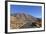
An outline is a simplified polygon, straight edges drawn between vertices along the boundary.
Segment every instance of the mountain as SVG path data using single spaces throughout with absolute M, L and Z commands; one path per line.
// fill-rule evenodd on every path
M 36 28 L 39 27 L 37 28 L 41 27 L 41 19 L 39 18 L 34 17 L 34 16 L 23 13 L 18 13 L 14 14 L 11 14 L 10 19 L 10 25 L 11 29 L 15 29 L 24 28 Z

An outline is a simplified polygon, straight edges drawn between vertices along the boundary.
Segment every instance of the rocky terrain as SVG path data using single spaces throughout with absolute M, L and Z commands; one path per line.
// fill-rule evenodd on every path
M 24 13 L 17 13 L 13 15 L 11 15 L 10 20 L 10 25 L 11 29 L 15 29 L 26 28 L 37 28 L 41 27 L 41 23 L 42 23 L 40 18 L 33 17 L 32 15 L 28 15 Z

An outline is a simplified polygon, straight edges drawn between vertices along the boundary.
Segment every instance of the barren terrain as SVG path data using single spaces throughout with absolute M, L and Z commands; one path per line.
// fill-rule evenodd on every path
M 41 19 L 33 17 L 33 16 L 22 13 L 23 14 L 17 14 L 10 16 L 10 28 L 13 29 L 25 28 L 37 28 L 41 27 L 41 22 L 42 24 Z

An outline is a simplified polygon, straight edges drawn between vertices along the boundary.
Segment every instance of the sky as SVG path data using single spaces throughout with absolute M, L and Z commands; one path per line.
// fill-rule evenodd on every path
M 12 14 L 17 13 L 25 13 L 31 15 L 35 17 L 40 18 L 42 17 L 42 7 L 40 6 L 33 6 L 21 5 L 10 5 L 10 11 Z

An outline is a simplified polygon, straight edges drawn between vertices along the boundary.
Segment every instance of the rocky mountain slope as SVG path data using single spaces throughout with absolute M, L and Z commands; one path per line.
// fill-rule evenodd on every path
M 24 28 L 36 28 L 39 27 L 37 28 L 41 27 L 41 19 L 31 16 L 33 15 L 28 15 L 24 13 L 17 13 L 13 15 L 11 15 L 10 20 L 10 25 L 11 29 L 15 29 Z

